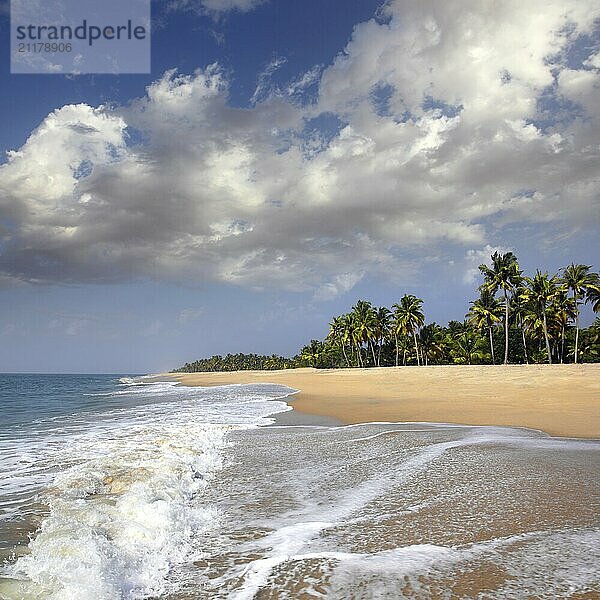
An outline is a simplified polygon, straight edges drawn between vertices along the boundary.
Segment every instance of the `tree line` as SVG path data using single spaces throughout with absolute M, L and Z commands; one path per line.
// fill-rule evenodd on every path
M 291 359 L 276 355 L 267 356 L 263 355 L 238 353 L 236 354 L 227 354 L 226 356 L 216 355 L 186 364 L 171 372 L 212 372 L 246 370 L 276 370 L 288 368 L 293 368 L 299 366 L 298 362 L 295 358 Z
M 479 265 L 482 281 L 478 289 L 480 296 L 471 302 L 464 321 L 451 321 L 445 326 L 426 322 L 423 299 L 406 293 L 391 308 L 374 306 L 366 300 L 359 300 L 348 313 L 334 317 L 324 340 L 311 340 L 294 358 L 237 354 L 224 357 L 216 356 L 187 364 L 177 371 L 201 371 L 291 368 L 305 366 L 324 368 L 449 364 L 567 363 L 596 362 L 600 360 L 600 316 L 589 328 L 581 329 L 579 321 L 582 305 L 588 302 L 595 313 L 600 312 L 600 277 L 589 265 L 571 264 L 552 276 L 539 270 L 531 277 L 523 273 L 514 254 L 496 252 L 491 257 L 491 265 Z

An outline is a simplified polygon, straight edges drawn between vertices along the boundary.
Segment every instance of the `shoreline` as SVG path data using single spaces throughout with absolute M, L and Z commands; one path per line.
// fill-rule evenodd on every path
M 332 417 L 312 414 L 301 411 L 294 407 L 293 402 L 294 395 L 282 399 L 293 409 L 273 414 L 269 418 L 274 419 L 272 426 L 283 427 L 338 427 L 346 425 L 342 420 Z
M 269 383 L 285 385 L 300 391 L 286 400 L 295 410 L 311 417 L 326 417 L 345 425 L 377 421 L 400 422 L 420 422 L 517 427 L 543 431 L 551 436 L 594 439 L 600 439 L 600 363 L 574 365 L 463 365 L 416 367 L 384 367 L 364 369 L 320 369 L 306 368 L 275 371 L 245 371 L 161 374 L 189 386 L 215 386 L 231 384 Z

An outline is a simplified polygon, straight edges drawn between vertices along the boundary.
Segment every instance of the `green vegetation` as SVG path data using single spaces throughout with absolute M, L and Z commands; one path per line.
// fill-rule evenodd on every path
M 296 360 L 275 355 L 267 356 L 252 354 L 239 354 L 227 354 L 225 357 L 218 355 L 188 363 L 172 372 L 210 372 L 244 370 L 275 370 L 287 368 L 292 368 L 298 365 Z
M 464 322 L 450 321 L 446 327 L 433 323 L 426 324 L 422 298 L 407 294 L 390 308 L 374 307 L 369 301 L 359 300 L 349 313 L 334 317 L 324 341 L 312 340 L 294 358 L 237 354 L 224 357 L 216 356 L 184 365 L 177 372 L 220 371 L 257 369 L 281 369 L 308 366 L 326 368 L 448 364 L 493 364 L 503 356 L 503 363 L 539 363 L 600 362 L 600 316 L 587 329 L 581 329 L 579 323 L 581 306 L 588 302 L 595 313 L 600 312 L 600 276 L 591 270 L 591 266 L 572 264 L 552 276 L 538 270 L 532 278 L 523 274 L 513 253 L 494 253 L 491 257 L 493 266 L 479 265 L 484 280 L 479 288 L 480 297 L 472 301 Z

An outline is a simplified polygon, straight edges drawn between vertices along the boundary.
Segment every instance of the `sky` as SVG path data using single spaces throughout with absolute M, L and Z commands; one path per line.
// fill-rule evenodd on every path
M 346 311 L 360 298 L 388 307 L 407 292 L 423 298 L 427 321 L 462 320 L 481 283 L 477 268 L 493 251 L 514 251 L 524 271 L 556 271 L 572 262 L 599 266 L 600 6 L 596 0 L 464 0 L 454 3 L 431 0 L 167 0 L 152 2 L 152 73 L 147 75 L 10 75 L 8 2 L 0 2 L 0 372 L 160 372 L 207 355 L 239 351 L 291 355 L 312 338 L 323 338 L 332 316 Z

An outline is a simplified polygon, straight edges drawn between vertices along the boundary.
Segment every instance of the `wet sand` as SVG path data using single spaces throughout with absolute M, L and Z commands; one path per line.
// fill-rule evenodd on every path
M 272 383 L 286 385 L 301 391 L 289 399 L 295 410 L 305 414 L 332 418 L 346 424 L 380 421 L 407 422 L 428 422 L 521 427 L 541 430 L 553 436 L 588 438 L 600 438 L 600 364 L 578 365 L 443 366 L 320 370 L 309 368 L 274 371 L 243 371 L 212 373 L 170 374 L 184 385 L 207 386 L 246 383 Z
M 598 523 L 600 493 L 598 463 L 600 443 L 593 440 L 565 440 L 526 430 L 419 424 L 367 424 L 342 427 L 282 427 L 277 425 L 232 432 L 228 439 L 234 460 L 228 461 L 222 475 L 208 488 L 202 501 L 219 506 L 223 518 L 217 533 L 202 541 L 204 559 L 197 564 L 207 583 L 168 600 L 251 598 L 259 599 L 328 597 L 332 600 L 387 598 L 408 598 L 420 600 L 489 598 L 511 600 L 518 598 L 556 599 L 597 598 L 600 591 L 596 565 L 600 559 L 600 530 Z

